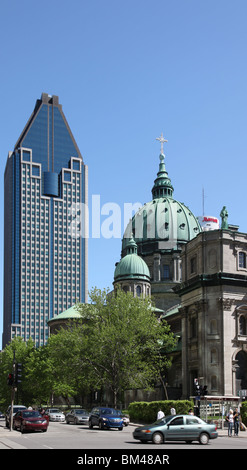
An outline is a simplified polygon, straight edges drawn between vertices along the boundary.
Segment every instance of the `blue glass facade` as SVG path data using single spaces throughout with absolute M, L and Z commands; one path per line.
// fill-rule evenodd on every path
M 35 109 L 17 143 L 13 152 L 9 152 L 5 172 L 5 213 L 4 217 L 5 243 L 5 253 L 9 252 L 4 261 L 4 314 L 3 347 L 15 336 L 21 336 L 26 340 L 32 336 L 37 346 L 45 344 L 49 334 L 47 321 L 71 306 L 77 301 L 87 302 L 87 240 L 71 231 L 73 204 L 87 203 L 87 170 L 57 98 L 43 94 L 36 104 Z

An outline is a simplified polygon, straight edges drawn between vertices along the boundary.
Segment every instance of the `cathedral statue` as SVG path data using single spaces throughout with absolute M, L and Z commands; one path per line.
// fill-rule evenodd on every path
M 224 206 L 220 214 L 221 220 L 222 218 L 221 229 L 228 229 L 228 213 L 226 207 L 227 206 Z

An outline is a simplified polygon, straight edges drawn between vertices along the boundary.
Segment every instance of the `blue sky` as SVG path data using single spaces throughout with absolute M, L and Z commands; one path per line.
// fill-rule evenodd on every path
M 151 189 L 158 169 L 160 148 L 156 138 L 163 132 L 169 143 L 165 144 L 166 167 L 174 187 L 174 198 L 188 205 L 195 215 L 202 215 L 202 187 L 205 192 L 205 214 L 218 216 L 224 204 L 228 208 L 229 222 L 240 225 L 240 232 L 247 232 L 245 201 L 246 187 L 247 55 L 247 0 L 41 0 L 14 0 L 0 3 L 1 122 L 0 205 L 3 222 L 3 191 L 4 171 L 8 151 L 12 150 L 42 92 L 57 95 L 89 171 L 89 209 L 92 195 L 100 195 L 101 205 L 114 201 L 123 211 L 124 203 L 147 202 L 151 200 Z M 120 260 L 121 239 L 89 238 L 89 287 L 111 287 L 115 262 Z M 0 228 L 0 335 L 2 330 L 3 242 L 3 223 Z

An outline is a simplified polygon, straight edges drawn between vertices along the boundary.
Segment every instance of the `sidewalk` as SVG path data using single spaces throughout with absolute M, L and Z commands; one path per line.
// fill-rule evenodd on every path
M 26 447 L 11 440 L 11 437 L 17 437 L 22 436 L 20 432 L 14 430 L 10 431 L 5 425 L 5 421 L 0 421 L 0 450 L 3 449 L 25 449 Z

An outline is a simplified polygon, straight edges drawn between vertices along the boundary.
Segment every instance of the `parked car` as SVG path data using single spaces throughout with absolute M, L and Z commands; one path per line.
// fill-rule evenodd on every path
M 6 412 L 5 419 L 6 423 L 6 427 L 9 427 L 10 425 L 11 406 L 10 404 Z M 23 410 L 27 409 L 26 406 L 20 405 L 14 405 L 13 408 L 13 419 L 15 415 L 19 410 Z
M 41 431 L 46 432 L 48 427 L 48 422 L 38 411 L 30 410 L 19 410 L 15 415 L 13 419 L 13 429 L 19 429 L 22 433 L 26 431 Z
M 89 428 L 92 429 L 94 425 L 95 426 L 99 426 L 100 429 L 118 428 L 120 430 L 124 429 L 123 428 L 123 418 L 120 410 L 116 410 L 112 408 L 104 407 L 96 407 L 92 409 L 92 410 L 89 417 Z
M 5 416 L 0 410 L 0 419 L 5 417 Z
M 178 441 L 183 440 L 189 443 L 197 439 L 202 444 L 208 444 L 209 439 L 214 439 L 218 437 L 216 425 L 208 424 L 198 417 L 191 415 L 174 415 L 172 416 L 168 416 L 161 419 L 152 424 L 139 427 L 134 430 L 133 435 L 134 439 L 139 440 L 144 443 L 151 440 L 155 444 L 161 444 L 167 441 Z
M 65 421 L 65 415 L 60 409 L 56 408 L 49 408 L 47 409 L 46 409 L 45 413 L 49 418 L 50 421 L 58 421 L 62 422 Z
M 71 423 L 76 424 L 88 424 L 89 418 L 89 414 L 86 410 L 82 409 L 74 409 L 67 413 L 65 418 L 67 424 Z

